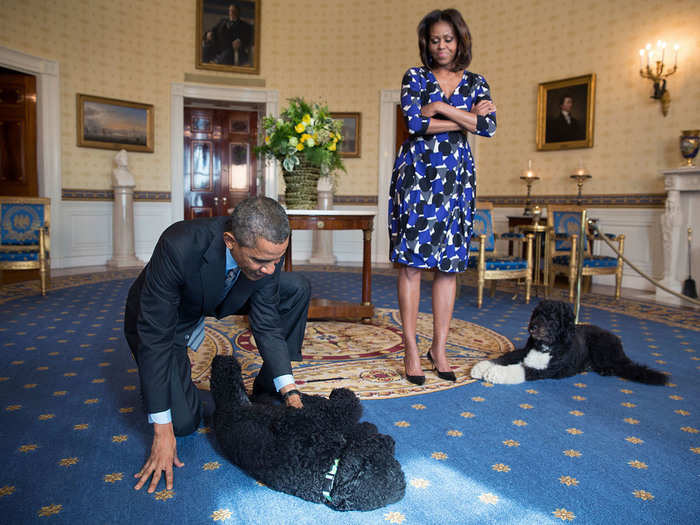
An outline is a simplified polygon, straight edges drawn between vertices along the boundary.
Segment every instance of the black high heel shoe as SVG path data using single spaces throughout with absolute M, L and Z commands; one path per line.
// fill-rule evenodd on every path
M 429 360 L 433 366 L 439 378 L 448 381 L 456 382 L 456 376 L 453 371 L 445 372 L 441 372 L 433 360 L 429 350 L 426 356 Z
M 419 386 L 424 384 L 425 382 L 425 375 L 410 375 L 406 373 L 406 379 L 410 382 L 414 384 Z M 404 361 L 404 367 L 406 366 Z

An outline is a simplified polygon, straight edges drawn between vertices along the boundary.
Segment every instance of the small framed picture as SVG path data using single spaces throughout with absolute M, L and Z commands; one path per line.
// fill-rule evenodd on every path
M 359 112 L 331 112 L 331 118 L 343 121 L 341 133 L 343 138 L 339 145 L 339 152 L 341 157 L 351 158 L 354 157 L 360 157 L 361 115 Z
M 197 0 L 196 53 L 195 68 L 247 74 L 259 74 L 260 66 L 260 54 L 261 0 Z
M 144 152 L 154 152 L 154 128 L 153 105 L 82 94 L 77 94 L 77 146 L 82 147 L 88 147 L 117 150 L 124 149 L 129 151 Z
M 537 114 L 537 150 L 556 150 L 593 147 L 595 92 L 595 73 L 577 77 L 543 83 L 539 84 Z

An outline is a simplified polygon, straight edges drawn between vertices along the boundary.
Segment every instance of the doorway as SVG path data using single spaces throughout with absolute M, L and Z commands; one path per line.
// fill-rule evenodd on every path
M 258 169 L 254 151 L 257 141 L 261 108 L 252 106 L 224 109 L 213 107 L 211 102 L 186 101 L 183 126 L 184 158 L 184 219 L 189 220 L 201 217 L 230 215 L 236 204 L 247 197 L 257 195 L 262 177 Z

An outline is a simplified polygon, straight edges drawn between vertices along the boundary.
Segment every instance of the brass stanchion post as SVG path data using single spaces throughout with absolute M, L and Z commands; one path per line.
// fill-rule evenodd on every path
M 587 213 L 585 209 L 581 213 L 580 234 L 578 239 L 576 268 L 577 268 L 574 315 L 575 317 L 575 323 L 579 324 L 580 301 L 581 297 L 581 291 L 583 267 L 584 253 L 587 240 Z

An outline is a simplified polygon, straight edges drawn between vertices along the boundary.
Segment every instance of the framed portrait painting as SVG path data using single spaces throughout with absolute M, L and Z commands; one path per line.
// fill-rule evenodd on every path
M 82 94 L 77 94 L 77 146 L 82 147 L 88 147 L 117 150 L 124 149 L 137 152 L 154 152 L 154 128 L 153 105 Z
M 557 150 L 593 147 L 595 92 L 595 73 L 582 76 L 539 84 L 537 112 L 537 150 Z
M 258 74 L 260 69 L 260 54 L 261 0 L 197 0 L 196 53 L 196 68 L 248 74 Z
M 342 120 L 342 125 L 341 134 L 343 138 L 339 145 L 339 152 L 341 157 L 351 158 L 354 157 L 360 157 L 360 144 L 361 114 L 358 112 L 347 112 L 343 113 L 337 112 L 333 112 L 330 114 L 333 119 Z

